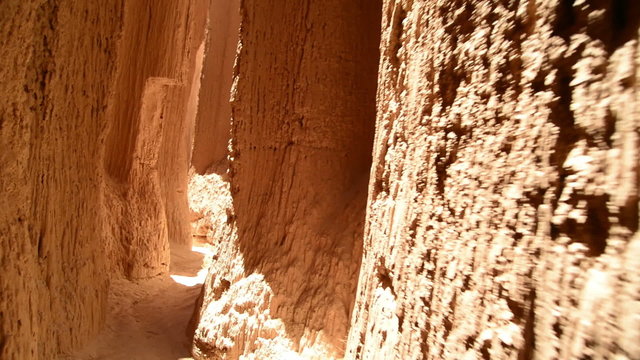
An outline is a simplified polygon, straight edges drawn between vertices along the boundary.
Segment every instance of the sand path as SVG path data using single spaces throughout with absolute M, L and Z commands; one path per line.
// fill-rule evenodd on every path
M 187 330 L 206 272 L 203 268 L 204 258 L 208 251 L 206 245 L 194 242 L 193 248 L 172 249 L 170 274 L 147 280 L 132 282 L 125 280 L 112 281 L 109 298 L 109 308 L 107 323 L 103 331 L 81 351 L 66 359 L 73 360 L 167 360 L 190 359 L 190 340 L 187 334 Z

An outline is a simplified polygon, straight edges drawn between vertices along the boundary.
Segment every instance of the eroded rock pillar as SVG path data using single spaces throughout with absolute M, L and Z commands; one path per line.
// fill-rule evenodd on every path
M 351 311 L 360 261 L 363 223 L 372 144 L 378 55 L 379 7 L 372 1 L 243 1 L 241 16 L 240 42 L 231 103 L 232 116 L 231 135 L 232 146 L 230 176 L 233 205 L 228 219 L 238 231 L 229 239 L 214 239 L 215 243 L 231 242 L 238 252 L 221 250 L 219 260 L 211 267 L 195 345 L 197 354 L 234 357 L 255 352 L 265 357 L 270 349 L 288 357 L 291 351 L 318 358 L 341 356 Z M 252 294 L 249 302 L 242 294 Z

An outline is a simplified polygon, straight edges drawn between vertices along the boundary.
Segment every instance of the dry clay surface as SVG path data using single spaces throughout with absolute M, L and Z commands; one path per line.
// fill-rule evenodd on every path
M 366 222 L 363 263 L 347 348 L 348 359 L 640 359 L 640 236 L 638 232 L 638 154 L 640 115 L 638 26 L 640 8 L 635 1 L 405 1 L 385 1 L 383 7 L 382 54 L 378 85 L 378 116 Z

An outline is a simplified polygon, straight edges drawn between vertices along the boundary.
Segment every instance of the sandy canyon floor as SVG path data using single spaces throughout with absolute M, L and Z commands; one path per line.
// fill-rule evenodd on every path
M 65 360 L 182 360 L 191 359 L 190 350 L 191 342 L 186 332 L 194 310 L 194 306 L 205 278 L 206 272 L 204 265 L 210 252 L 209 245 L 194 240 L 194 245 L 190 248 L 186 247 L 171 250 L 171 273 L 150 279 L 134 282 L 123 280 L 117 280 L 112 283 L 109 299 L 109 312 L 105 329 L 95 340 L 83 349 Z

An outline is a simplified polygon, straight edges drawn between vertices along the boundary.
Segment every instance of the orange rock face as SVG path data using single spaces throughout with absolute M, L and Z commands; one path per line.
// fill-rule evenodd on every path
M 197 357 L 218 356 L 232 359 L 255 352 L 263 357 L 285 357 L 308 349 L 324 358 L 341 356 L 348 329 L 361 255 L 363 221 L 375 115 L 375 91 L 378 54 L 379 8 L 364 1 L 347 2 L 333 1 L 283 4 L 271 1 L 249 1 L 242 6 L 240 42 L 231 101 L 232 111 L 230 169 L 229 173 L 231 208 L 227 210 L 231 236 L 212 239 L 219 247 L 218 261 L 212 265 L 207 283 L 199 328 L 196 332 L 195 343 Z M 208 101 L 202 91 L 200 102 Z
M 104 323 L 109 279 L 121 277 L 140 278 L 152 276 L 167 270 L 169 242 L 182 244 L 191 242 L 187 196 L 188 166 L 199 81 L 198 50 L 203 41 L 208 1 L 143 1 L 111 2 L 9 0 L 0 5 L 0 57 L 3 61 L 0 106 L 0 274 L 0 359 L 53 359 L 59 352 L 68 353 L 77 348 L 95 335 Z
M 119 2 L 52 2 L 8 0 L 0 6 L 0 147 L 0 359 L 50 359 L 60 350 L 70 350 L 96 333 L 102 324 L 106 302 L 108 273 L 104 253 L 101 210 L 102 186 L 101 158 L 105 129 L 111 123 L 105 114 L 116 66 L 110 56 L 116 52 L 122 9 Z
M 211 168 L 220 171 L 225 171 L 230 136 L 231 116 L 230 95 L 233 77 L 233 71 L 237 48 L 240 25 L 240 0 L 211 0 L 208 17 L 204 64 L 202 70 L 202 84 L 199 96 L 202 100 L 198 102 L 196 126 L 194 136 L 192 159 L 191 163 L 197 173 L 202 174 L 208 173 Z
M 278 1 L 274 0 L 130 0 L 126 1 L 2 0 L 0 10 L 0 359 L 36 359 L 157 356 L 180 357 L 191 349 L 194 359 L 640 359 L 640 250 L 638 188 L 640 108 L 640 5 L 630 0 L 393 0 Z M 200 249 L 209 272 L 197 304 L 192 304 L 199 290 L 198 256 L 188 252 L 193 235 L 210 244 Z M 137 347 L 178 338 L 148 353 Z M 109 340 L 128 344 L 96 343 L 105 323 Z M 118 333 L 119 328 L 164 333 L 154 335 Z M 183 329 L 193 308 L 193 329 Z M 175 282 L 167 275 L 172 255 L 178 260 L 171 265 Z

